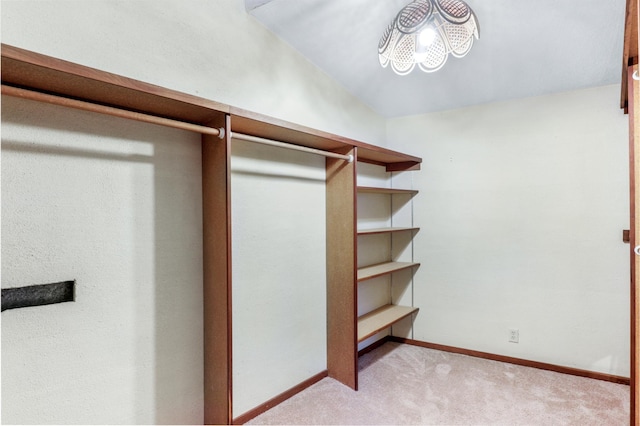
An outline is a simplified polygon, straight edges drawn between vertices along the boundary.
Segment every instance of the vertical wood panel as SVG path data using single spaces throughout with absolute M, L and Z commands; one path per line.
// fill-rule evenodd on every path
M 636 155 L 640 152 L 640 121 L 639 117 L 640 111 L 639 103 L 640 99 L 640 84 L 632 78 L 633 73 L 638 66 L 628 67 L 629 109 L 629 136 L 630 140 L 629 147 L 630 191 L 630 213 L 631 283 L 630 289 L 631 321 L 630 327 L 631 331 L 630 353 L 631 363 L 630 376 L 631 384 L 630 413 L 632 425 L 640 424 L 640 414 L 637 410 L 640 406 L 638 399 L 638 387 L 639 383 L 638 372 L 638 339 L 637 334 L 640 330 L 638 322 L 640 318 L 639 312 L 637 271 L 640 266 L 640 256 L 635 255 L 634 249 L 640 241 L 640 227 L 638 223 L 637 208 L 640 202 L 640 191 L 636 190 L 640 181 L 640 155 Z
M 203 287 L 204 323 L 204 424 L 229 424 L 232 418 L 231 333 L 231 232 L 230 177 L 230 160 L 229 115 L 213 123 L 217 127 L 225 127 L 227 137 L 222 140 L 215 136 L 203 135 L 202 140 L 203 212 L 203 250 L 204 280 Z
M 357 390 L 357 317 L 356 248 L 356 161 L 350 162 L 328 158 L 326 164 L 327 178 L 326 186 L 327 214 L 327 360 L 329 376 L 352 388 Z M 357 155 L 356 148 L 339 153 Z

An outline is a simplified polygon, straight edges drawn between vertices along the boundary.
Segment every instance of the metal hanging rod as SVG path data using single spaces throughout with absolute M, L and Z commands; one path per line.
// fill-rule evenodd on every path
M 321 155 L 327 157 L 335 158 L 345 160 L 351 163 L 354 159 L 354 155 L 348 155 L 340 154 L 328 151 L 296 145 L 289 143 L 267 139 L 235 132 L 230 132 L 230 137 L 235 139 L 283 148 L 315 154 Z
M 19 88 L 2 84 L 2 94 L 37 101 L 93 112 L 159 125 L 205 134 L 217 136 L 224 135 L 224 129 L 219 129 L 156 116 L 117 108 L 74 99 L 57 96 L 26 89 Z
M 159 125 L 216 136 L 222 140 L 225 136 L 225 128 L 215 128 L 152 115 L 93 103 L 44 93 L 2 84 L 2 94 L 15 97 L 47 103 L 92 112 Z M 345 155 L 331 152 L 258 137 L 234 132 L 231 136 L 236 139 L 273 146 L 321 155 L 353 162 L 353 155 Z

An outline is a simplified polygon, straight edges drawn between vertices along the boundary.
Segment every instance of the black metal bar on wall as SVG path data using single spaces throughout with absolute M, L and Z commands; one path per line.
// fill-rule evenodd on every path
M 71 302 L 75 300 L 75 280 L 62 282 L 2 289 L 1 294 L 1 310 L 4 311 L 10 309 L 29 307 L 67 302 Z

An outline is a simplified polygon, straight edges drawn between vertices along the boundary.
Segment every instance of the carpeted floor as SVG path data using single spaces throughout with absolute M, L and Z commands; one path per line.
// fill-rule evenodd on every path
M 325 379 L 254 419 L 247 424 L 373 424 L 473 425 L 629 425 L 629 386 L 556 373 L 396 343 L 387 343 L 360 358 L 359 392 L 355 392 L 331 378 Z

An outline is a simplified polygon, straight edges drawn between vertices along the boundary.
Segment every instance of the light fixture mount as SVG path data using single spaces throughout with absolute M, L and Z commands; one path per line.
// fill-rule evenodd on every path
M 447 60 L 449 54 L 459 58 L 465 56 L 472 48 L 474 38 L 479 40 L 479 24 L 474 12 L 463 0 L 415 0 L 402 8 L 386 29 L 380 40 L 378 48 L 380 64 L 384 67 L 390 66 L 394 72 L 400 75 L 405 75 L 411 72 L 416 66 L 424 72 L 434 72 L 443 67 Z

